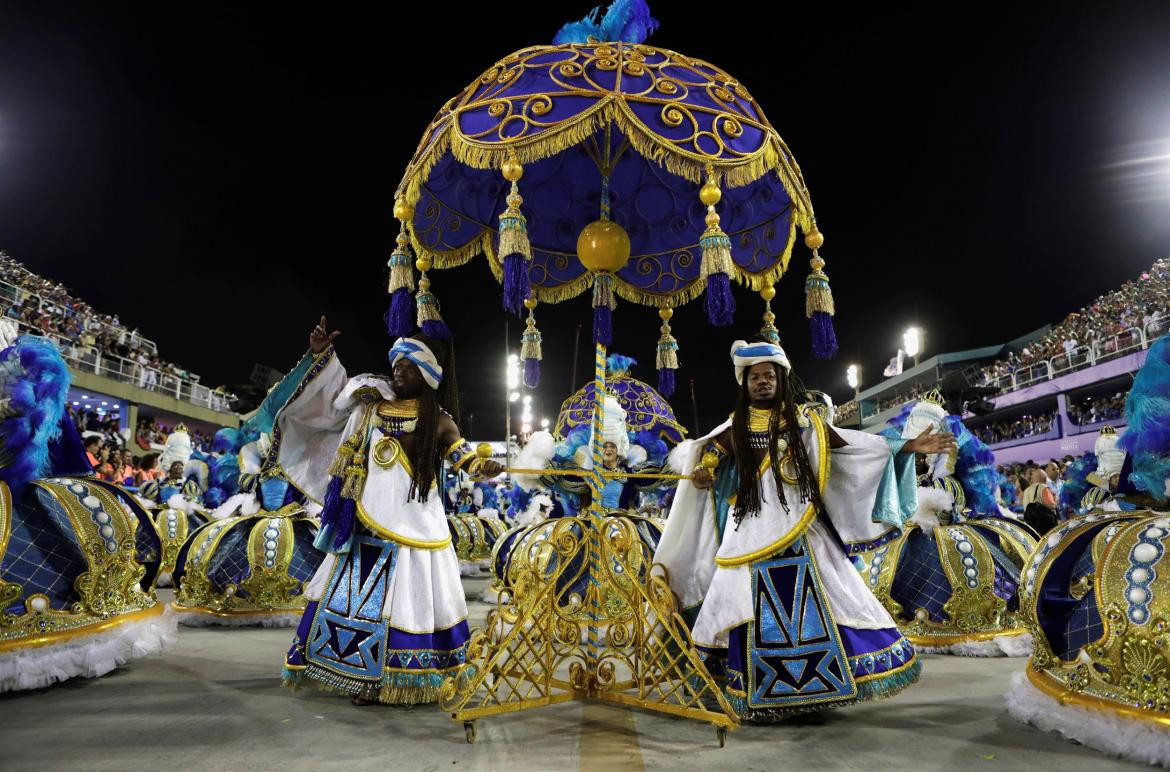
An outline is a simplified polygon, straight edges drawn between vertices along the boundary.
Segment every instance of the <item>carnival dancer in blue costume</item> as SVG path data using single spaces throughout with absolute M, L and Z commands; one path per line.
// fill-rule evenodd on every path
M 735 413 L 715 431 L 674 451 L 672 459 L 694 477 L 680 482 L 656 557 L 687 616 L 694 620 L 692 634 L 714 676 L 725 676 L 728 699 L 744 719 L 762 721 L 892 695 L 917 679 L 920 667 L 913 649 L 846 557 L 841 543 L 860 541 L 913 514 L 913 452 L 945 452 L 953 442 L 951 435 L 927 433 L 902 443 L 895 454 L 881 437 L 829 427 L 815 412 L 797 405 L 799 390 L 784 351 L 772 342 L 740 342 L 733 343 L 731 355 L 740 389 Z
M 1031 638 L 1019 613 L 1020 570 L 1036 544 L 1037 535 L 999 504 L 997 493 L 1000 478 L 994 469 L 992 452 L 954 415 L 947 414 L 942 396 L 935 390 L 904 408 L 881 433 L 895 446 L 929 428 L 954 435 L 956 444 L 949 452 L 917 457 L 920 469 L 917 510 L 910 521 L 874 540 L 859 544 L 847 544 L 847 550 L 865 581 L 918 650 L 967 656 L 1025 656 L 1031 652 Z
M 422 336 L 397 339 L 389 354 L 393 376 L 360 375 L 350 379 L 340 364 L 323 316 L 309 337 L 310 351 L 293 373 L 301 381 L 277 417 L 271 458 L 298 489 L 323 504 L 317 547 L 328 553 L 304 592 L 308 603 L 286 660 L 285 681 L 294 685 L 308 678 L 319 686 L 353 696 L 354 703 L 414 704 L 435 701 L 442 680 L 464 661 L 469 636 L 465 598 L 437 482 L 443 460 L 475 477 L 492 477 L 504 469 L 496 462 L 482 458 L 461 438 L 455 419 L 458 405 L 452 352 L 449 342 Z
M 150 588 L 159 566 L 159 540 L 147 513 L 122 487 L 94 479 L 80 437 L 65 409 L 70 377 L 57 347 L 43 338 L 24 336 L 12 340 L 16 327 L 0 321 L 0 488 L 0 692 L 40 688 L 71 678 L 100 676 L 132 659 L 159 651 L 174 642 L 175 621 Z

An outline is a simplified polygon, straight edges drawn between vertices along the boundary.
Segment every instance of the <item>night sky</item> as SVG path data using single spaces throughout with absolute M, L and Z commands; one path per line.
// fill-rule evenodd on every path
M 562 23 L 586 14 L 591 3 L 514 3 L 468 9 L 445 3 L 310 6 L 236 3 L 8 3 L 0 6 L 0 248 L 156 340 L 161 354 L 217 384 L 245 382 L 255 362 L 287 370 L 295 363 L 320 312 L 342 333 L 337 346 L 349 372 L 385 368 L 385 262 L 394 242 L 393 192 L 425 126 L 442 103 L 501 57 L 518 48 L 548 42 Z M 753 93 L 802 166 L 826 243 L 823 250 L 837 303 L 841 355 L 829 364 L 812 361 L 802 304 L 808 252 L 799 246 L 775 302 L 784 343 L 804 380 L 845 400 L 844 366 L 856 360 L 871 385 L 912 322 L 927 329 L 927 354 L 1004 342 L 1060 318 L 1170 252 L 1170 164 L 1115 166 L 1124 159 L 1170 153 L 1170 3 L 1115 3 L 1087 9 L 1068 4 L 981 4 L 977 15 L 953 3 L 847 11 L 843 4 L 717 4 L 700 14 L 698 4 L 657 2 L 651 6 L 663 25 L 648 43 L 707 59 L 736 76 Z M 482 259 L 463 269 L 431 273 L 446 319 L 456 334 L 466 433 L 481 438 L 501 433 L 504 321 L 499 290 Z M 694 425 L 687 381 L 694 378 L 703 427 L 725 415 L 734 400 L 727 346 L 759 328 L 760 300 L 741 288 L 735 328 L 709 329 L 696 302 L 674 317 L 683 365 L 674 406 L 685 425 Z M 570 362 L 576 325 L 589 348 L 588 297 L 538 311 L 547 352 L 537 414 L 550 417 L 570 389 Z M 658 320 L 652 309 L 619 303 L 615 348 L 644 362 L 635 372 L 651 382 Z M 511 322 L 512 343 L 518 349 L 521 323 Z M 579 383 L 590 356 L 583 350 Z

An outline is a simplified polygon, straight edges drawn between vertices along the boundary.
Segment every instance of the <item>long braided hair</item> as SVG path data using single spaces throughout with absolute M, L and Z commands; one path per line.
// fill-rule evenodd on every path
M 457 424 L 459 414 L 458 393 L 454 363 L 454 347 L 452 341 L 428 337 L 420 333 L 411 337 L 423 343 L 431 350 L 443 371 L 443 377 L 436 390 L 425 384 L 420 395 L 415 437 L 412 449 L 408 454 L 413 473 L 408 499 L 417 498 L 421 502 L 426 502 L 434 481 L 440 477 L 442 462 L 438 446 L 438 426 L 441 413 L 446 412 Z
M 805 390 L 795 377 L 775 363 L 771 363 L 776 370 L 778 387 L 772 409 L 769 431 L 768 457 L 780 504 L 787 513 L 789 510 L 780 471 L 782 457 L 777 454 L 777 440 L 783 435 L 792 451 L 797 473 L 798 485 L 802 503 L 811 501 L 819 517 L 824 515 L 825 509 L 807 451 L 801 436 L 794 397 Z M 746 371 L 740 387 L 732 423 L 732 434 L 735 462 L 739 478 L 734 519 L 737 527 L 745 517 L 758 516 L 764 502 L 755 454 L 750 445 L 748 410 L 752 402 L 748 389 L 748 379 Z

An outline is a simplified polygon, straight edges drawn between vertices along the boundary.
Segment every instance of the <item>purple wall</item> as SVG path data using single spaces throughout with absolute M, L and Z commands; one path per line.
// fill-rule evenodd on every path
M 1140 369 L 1148 353 L 1148 349 L 1138 351 L 1098 365 L 1033 385 L 1017 391 L 993 398 L 997 409 L 1004 408 L 1023 403 L 1045 396 L 1055 395 L 1069 390 L 1107 380 L 1116 376 L 1134 372 Z
M 1098 433 L 1092 432 L 1078 435 L 1042 441 L 993 450 L 996 464 L 1020 463 L 1032 460 L 1037 462 L 1046 461 L 1051 458 L 1060 458 L 1066 455 L 1079 455 L 1093 450 Z M 1118 425 L 1119 434 L 1124 433 L 1124 425 Z

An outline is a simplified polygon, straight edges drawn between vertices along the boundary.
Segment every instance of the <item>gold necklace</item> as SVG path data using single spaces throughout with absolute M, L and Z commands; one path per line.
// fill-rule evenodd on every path
M 402 418 L 413 418 L 418 416 L 419 399 L 415 398 L 413 399 L 396 399 L 388 401 L 384 400 L 379 403 L 377 411 L 380 416 L 391 418 L 395 417 Z
M 768 432 L 771 424 L 772 413 L 772 409 L 759 409 L 749 406 L 748 413 L 748 427 L 750 432 Z

